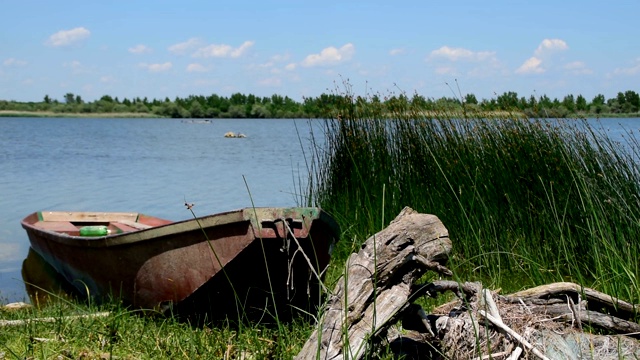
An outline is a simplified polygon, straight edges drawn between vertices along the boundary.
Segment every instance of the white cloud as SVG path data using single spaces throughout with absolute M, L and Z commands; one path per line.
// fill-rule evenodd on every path
M 202 42 L 202 41 L 197 38 L 191 38 L 186 41 L 181 43 L 179 43 L 175 44 L 169 47 L 168 50 L 170 52 L 178 55 L 182 55 L 189 51 L 190 51 L 199 46 Z
M 210 68 L 198 63 L 192 63 L 187 65 L 186 70 L 188 72 L 206 72 L 210 71 Z
M 438 75 L 453 76 L 459 76 L 463 75 L 473 78 L 480 78 L 492 76 L 501 71 L 504 67 L 496 56 L 496 52 L 492 51 L 475 51 L 464 48 L 446 46 L 446 45 L 430 52 L 425 60 L 435 66 L 434 73 Z
M 114 77 L 109 75 L 107 76 L 103 76 L 100 78 L 100 82 L 105 83 L 115 83 L 116 81 Z
M 285 61 L 289 60 L 290 56 L 289 54 L 279 54 L 272 56 L 269 61 L 259 64 L 251 66 L 253 67 L 271 69 L 273 69 L 279 63 L 285 62 Z
M 69 30 L 62 30 L 50 36 L 46 43 L 48 45 L 54 47 L 68 46 L 79 42 L 89 37 L 91 33 L 90 31 L 83 27 L 80 27 Z
M 538 74 L 546 72 L 546 68 L 542 66 L 544 61 L 544 63 L 550 62 L 550 55 L 555 52 L 568 49 L 568 46 L 566 42 L 560 39 L 544 39 L 534 51 L 534 55 L 525 61 L 515 72 L 519 74 Z M 577 66 L 575 64 L 571 66 Z
M 435 69 L 435 71 L 437 74 L 444 75 L 457 75 L 456 69 L 452 67 L 449 67 L 445 66 L 443 67 L 439 67 Z
M 286 70 L 291 71 L 295 70 L 297 66 L 295 63 L 290 63 L 289 65 L 288 63 L 285 67 Z
M 534 52 L 535 56 L 539 57 L 553 51 L 560 51 L 568 49 L 567 43 L 560 39 L 544 39 L 537 48 Z
M 173 66 L 171 62 L 167 62 L 160 64 L 161 63 L 154 64 L 140 63 L 139 65 L 144 68 L 148 70 L 150 72 L 164 72 L 170 70 Z
M 583 75 L 592 74 L 593 72 L 592 70 L 588 68 L 584 62 L 578 61 L 573 61 L 575 62 L 571 62 L 564 65 L 564 69 L 567 70 L 573 74 L 578 75 Z
M 72 69 L 76 70 L 81 68 L 82 66 L 82 65 L 79 61 L 75 60 L 72 60 L 74 61 L 64 63 L 63 66 L 72 68 Z
M 152 49 L 143 44 L 139 44 L 135 46 L 128 49 L 129 52 L 135 54 L 151 53 Z
M 25 61 L 13 58 L 8 58 L 3 61 L 3 65 L 8 67 L 11 66 L 23 66 L 27 64 L 27 62 Z
M 290 56 L 290 54 L 286 53 L 288 54 L 284 54 L 280 55 L 280 54 L 272 56 L 271 59 L 274 62 L 283 62 L 289 60 Z
M 621 75 L 632 76 L 640 74 L 640 58 L 637 58 L 632 66 L 624 68 L 616 68 L 613 73 L 615 75 Z
M 453 61 L 463 60 L 464 61 L 482 61 L 496 58 L 495 57 L 495 52 L 486 51 L 476 52 L 467 49 L 461 48 L 454 48 L 447 46 L 443 46 L 438 49 L 431 52 L 429 58 L 433 59 L 438 58 L 444 58 Z
M 405 53 L 405 49 L 401 48 L 396 48 L 389 51 L 389 55 L 393 56 L 400 55 Z
M 263 86 L 276 87 L 281 85 L 282 84 L 282 80 L 280 78 L 274 77 L 270 77 L 272 78 L 268 78 L 260 80 L 258 83 Z
M 63 67 L 71 69 L 73 74 L 87 74 L 92 72 L 91 68 L 86 66 L 79 61 L 75 60 L 72 61 L 63 63 Z
M 545 69 L 541 67 L 542 61 L 538 58 L 534 56 L 525 61 L 515 72 L 520 74 L 541 73 L 545 72 L 546 70 Z
M 257 64 L 253 64 L 249 65 L 249 68 L 254 69 L 270 69 L 274 67 L 276 65 L 274 61 L 266 61 L 268 62 Z
M 236 48 L 226 44 L 213 44 L 197 49 L 192 56 L 199 58 L 208 58 L 212 57 L 219 58 L 228 57 L 233 58 L 237 58 L 241 56 L 250 48 L 254 45 L 254 41 L 245 41 L 243 44 Z
M 334 47 L 328 47 L 324 49 L 318 54 L 312 54 L 307 56 L 302 62 L 302 66 L 308 67 L 330 65 L 337 64 L 341 62 L 350 60 L 355 52 L 354 44 L 348 43 L 338 49 Z

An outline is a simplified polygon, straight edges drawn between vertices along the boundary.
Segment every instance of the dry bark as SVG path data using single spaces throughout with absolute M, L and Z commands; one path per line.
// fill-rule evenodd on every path
M 522 358 L 578 359 L 584 358 L 615 359 L 640 357 L 640 343 L 632 337 L 640 336 L 640 325 L 630 320 L 638 314 L 630 311 L 638 307 L 592 289 L 584 288 L 572 283 L 560 283 L 545 285 L 504 296 L 482 289 L 477 283 L 474 296 L 472 287 L 466 284 L 465 298 L 440 306 L 430 315 L 432 328 L 421 331 L 424 341 L 438 347 L 437 355 L 429 358 L 466 359 L 485 357 L 497 358 L 496 354 L 508 354 L 514 346 L 522 345 L 525 349 Z M 437 296 L 438 292 L 457 291 L 452 281 L 438 281 L 430 285 L 430 296 Z M 596 335 L 583 332 L 583 325 L 588 325 L 605 331 L 612 335 Z M 413 352 L 413 358 L 425 358 L 423 349 L 421 354 Z M 490 305 L 491 301 L 485 301 L 486 296 L 495 299 L 495 306 Z M 398 341 L 399 336 L 392 341 Z
M 620 334 L 640 333 L 640 324 L 628 320 L 637 315 L 640 310 L 640 306 L 632 304 L 589 288 L 585 288 L 575 283 L 561 282 L 536 287 L 524 290 L 504 297 L 506 302 L 517 302 L 521 301 L 529 305 L 530 311 L 550 316 L 557 320 L 574 323 L 581 329 L 584 323 L 601 329 Z
M 409 304 L 409 299 L 412 293 L 412 286 L 426 270 L 430 270 L 449 275 L 450 271 L 444 266 L 451 248 L 451 242 L 448 236 L 448 231 L 436 216 L 418 213 L 409 208 L 404 208 L 401 212 L 386 228 L 367 239 L 359 252 L 351 255 L 347 261 L 344 275 L 340 278 L 325 307 L 316 329 L 305 344 L 296 359 L 359 359 L 367 354 L 370 346 L 369 340 L 381 336 Z

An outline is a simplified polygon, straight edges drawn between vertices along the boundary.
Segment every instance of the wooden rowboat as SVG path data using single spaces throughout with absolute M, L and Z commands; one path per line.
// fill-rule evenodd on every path
M 21 221 L 34 250 L 80 293 L 99 300 L 114 297 L 135 308 L 154 309 L 201 317 L 206 316 L 208 320 L 225 319 L 252 320 L 259 317 L 289 319 L 295 313 L 294 309 L 313 312 L 321 300 L 321 277 L 329 262 L 331 250 L 339 235 L 337 223 L 325 212 L 318 208 L 248 208 L 175 222 L 138 213 L 40 211 L 29 215 Z M 86 236 L 84 230 L 105 229 L 106 235 Z

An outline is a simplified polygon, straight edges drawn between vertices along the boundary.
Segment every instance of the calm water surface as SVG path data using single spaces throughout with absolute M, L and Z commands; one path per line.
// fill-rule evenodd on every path
M 194 210 L 198 216 L 252 206 L 252 200 L 256 206 L 293 206 L 299 204 L 300 182 L 305 183 L 308 175 L 303 150 L 308 150 L 311 127 L 321 123 L 303 120 L 213 120 L 211 124 L 198 124 L 169 119 L 70 119 L 0 118 L 0 302 L 28 300 L 21 278 L 21 266 L 29 247 L 28 239 L 19 221 L 29 213 L 41 210 L 115 211 L 140 212 L 175 220 L 189 219 L 191 215 L 184 206 L 184 202 L 195 203 Z M 629 132 L 638 133 L 640 119 L 605 119 L 591 123 L 612 139 L 625 142 Z M 222 137 L 228 131 L 247 134 L 247 138 L 231 139 Z
M 192 216 L 184 206 L 184 202 L 195 203 L 194 212 L 200 216 L 244 207 L 257 206 L 294 206 L 300 203 L 300 183 L 308 178 L 303 150 L 307 151 L 312 123 L 307 120 L 234 120 L 214 120 L 209 124 L 188 123 L 171 119 L 67 119 L 45 118 L 0 118 L 0 302 L 27 300 L 21 276 L 21 266 L 29 247 L 28 239 L 19 221 L 31 212 L 43 210 L 117 211 L 138 212 L 174 220 L 188 219 Z M 228 131 L 246 134 L 246 138 L 231 139 L 223 136 Z

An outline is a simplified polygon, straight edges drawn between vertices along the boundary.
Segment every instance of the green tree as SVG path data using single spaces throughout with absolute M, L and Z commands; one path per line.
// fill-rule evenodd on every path
M 518 96 L 516 92 L 509 91 L 502 94 L 502 95 L 498 96 L 497 100 L 498 108 L 501 110 L 513 110 L 517 108 L 519 104 L 518 100 Z
M 590 110 L 589 110 L 591 113 L 600 114 L 605 111 L 606 101 L 605 96 L 602 94 L 597 94 L 593 99 L 591 103 Z M 607 110 L 608 112 L 608 108 L 607 106 Z
M 114 100 L 111 96 L 107 95 L 103 95 L 100 99 L 99 101 L 108 102 L 113 103 L 114 101 Z
M 467 94 L 464 99 L 464 103 L 469 104 L 478 104 L 478 101 L 475 95 L 473 94 Z
M 296 102 L 292 99 L 287 96 L 285 96 L 284 101 L 284 110 L 289 113 L 294 113 L 298 111 L 298 103 Z
M 149 109 L 144 103 L 140 102 L 136 102 L 136 103 L 134 106 L 133 111 L 139 113 L 148 113 L 149 111 Z
M 267 108 L 263 105 L 258 103 L 254 103 L 252 106 L 251 110 L 250 115 L 252 118 L 267 118 L 271 117 L 271 116 Z
M 232 105 L 229 107 L 228 116 L 231 118 L 246 118 L 245 106 L 241 105 Z
M 585 112 L 588 108 L 587 101 L 585 97 L 581 95 L 578 95 L 576 99 L 576 110 L 579 111 Z
M 182 118 L 189 117 L 190 115 L 189 111 L 177 105 L 176 103 L 169 100 L 162 103 L 154 108 L 154 111 L 157 115 L 174 118 Z
M 247 103 L 247 96 L 243 94 L 239 93 L 236 93 L 232 94 L 229 100 L 229 101 L 231 105 L 243 105 Z
M 314 117 L 315 117 L 319 116 L 320 112 L 320 108 L 318 105 L 318 99 L 316 98 L 305 97 L 304 99 L 303 97 L 303 110 L 307 116 Z
M 106 113 L 113 112 L 115 107 L 115 103 L 113 101 L 109 101 L 105 99 L 104 95 L 101 99 L 96 102 L 98 112 L 102 112 Z
M 411 105 L 415 108 L 420 109 L 424 109 L 426 106 L 427 102 L 424 96 L 419 94 L 416 91 L 413 96 L 411 100 Z
M 605 105 L 606 102 L 605 97 L 603 94 L 599 94 L 595 96 L 592 101 L 592 105 Z
M 546 95 L 542 95 L 541 97 L 540 95 L 539 104 L 540 108 L 548 109 L 552 107 L 553 106 L 552 102 L 548 96 Z
M 64 95 L 65 103 L 68 104 L 74 104 L 75 102 L 75 95 L 72 93 L 67 93 Z
M 191 118 L 200 118 L 204 117 L 205 114 L 204 109 L 201 104 L 197 101 L 193 101 L 189 109 Z
M 571 94 L 565 96 L 562 102 L 562 104 L 567 110 L 569 113 L 575 112 L 576 106 L 576 102 L 574 96 Z
M 523 96 L 519 98 L 518 108 L 521 110 L 523 110 L 527 108 L 528 107 L 528 103 L 527 99 Z
M 496 99 L 492 99 L 483 99 L 480 103 L 480 108 L 484 111 L 493 111 L 497 109 L 497 104 Z
M 628 112 L 637 112 L 640 108 L 640 95 L 634 91 L 630 90 L 629 90 L 624 93 L 625 100 L 625 104 L 629 105 L 628 106 Z
M 535 111 L 537 111 L 538 106 L 538 102 L 535 96 L 531 94 L 527 102 L 527 107 Z

